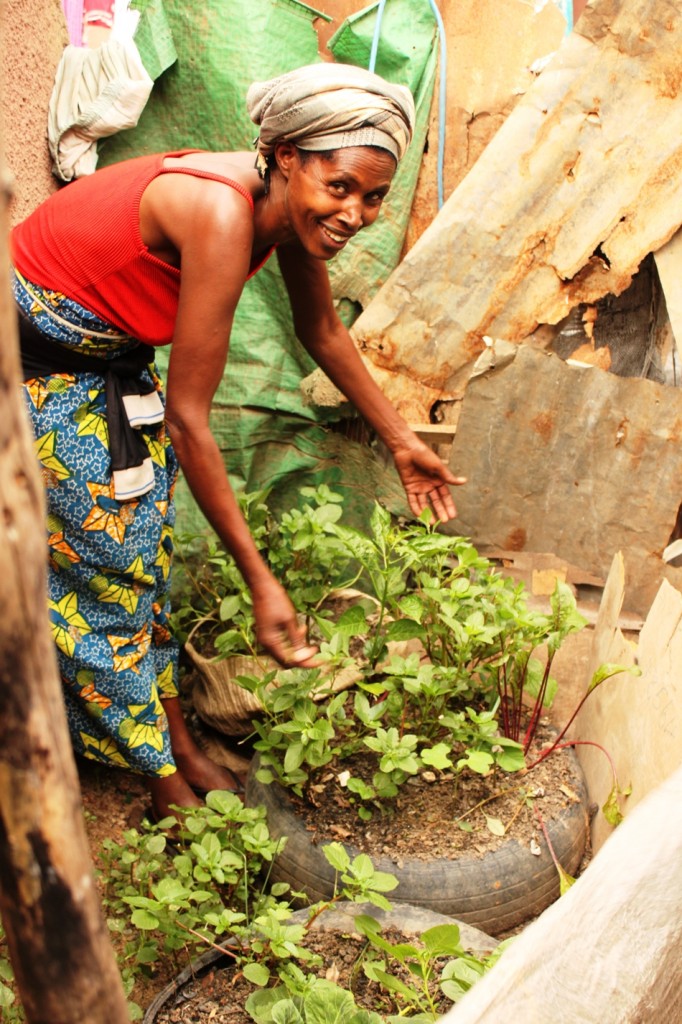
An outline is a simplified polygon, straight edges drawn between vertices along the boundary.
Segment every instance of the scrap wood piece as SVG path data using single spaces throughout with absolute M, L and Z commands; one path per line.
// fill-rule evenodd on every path
M 627 609 L 645 615 L 662 578 L 682 586 L 682 570 L 665 564 L 661 558 L 676 521 L 682 495 L 682 395 L 679 390 L 636 378 L 622 378 L 601 369 L 571 367 L 558 357 L 521 344 L 512 363 L 470 381 L 450 453 L 450 466 L 469 481 L 455 492 L 458 516 L 445 530 L 470 536 L 477 547 L 522 551 L 550 552 L 570 563 L 606 577 L 615 551 L 626 551 Z
M 682 693 L 682 681 L 678 667 L 682 649 L 682 593 L 663 580 L 641 630 L 636 647 L 625 639 L 619 617 L 625 590 L 625 569 L 622 555 L 617 553 L 613 561 L 594 634 L 589 676 L 603 663 L 640 666 L 641 675 L 625 673 L 604 682 L 584 704 L 576 720 L 572 734 L 576 738 L 598 743 L 607 751 L 615 765 L 621 788 L 630 787 L 632 791 L 627 800 L 620 800 L 621 811 L 626 816 L 682 762 L 682 722 L 676 712 Z M 601 806 L 606 800 L 613 785 L 613 775 L 609 761 L 597 747 L 581 746 L 578 750 L 591 798 Z M 596 815 L 592 825 L 593 848 L 598 849 L 613 830 L 603 815 Z
M 566 583 L 576 595 L 578 586 L 586 586 L 602 591 L 604 584 L 604 579 L 571 564 L 551 552 L 507 551 L 482 547 L 479 552 L 492 561 L 499 563 L 499 571 L 501 575 L 523 582 L 530 595 L 548 598 L 554 591 L 557 582 Z
M 682 222 L 682 110 L 679 54 L 682 49 L 682 8 L 668 0 L 595 0 L 569 35 L 432 223 L 353 326 L 353 334 L 381 388 L 409 420 L 428 421 L 434 402 L 463 392 L 472 364 L 484 348 L 484 335 L 516 342 L 529 337 L 539 324 L 559 323 L 578 303 L 592 303 L 607 294 L 620 294 L 629 284 L 645 254 L 660 249 Z
M 603 589 L 606 580 L 601 576 L 597 575 L 582 567 L 572 565 L 565 560 L 550 552 L 512 551 L 495 548 L 481 548 L 481 553 L 491 560 L 499 561 L 506 571 L 514 572 L 530 580 L 534 573 L 546 570 L 555 570 L 563 575 L 566 582 L 573 587 L 588 586 Z

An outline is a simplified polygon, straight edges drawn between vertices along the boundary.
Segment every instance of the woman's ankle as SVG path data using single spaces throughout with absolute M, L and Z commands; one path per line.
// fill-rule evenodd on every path
M 149 777 L 147 783 L 152 802 L 152 808 L 157 820 L 173 814 L 172 806 L 184 808 L 201 806 L 202 800 L 197 796 L 180 771 L 176 771 L 172 774 L 164 777 Z

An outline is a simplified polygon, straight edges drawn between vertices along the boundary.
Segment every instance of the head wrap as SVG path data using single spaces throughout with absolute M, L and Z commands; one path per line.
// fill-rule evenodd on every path
M 258 154 L 257 166 L 262 176 L 277 142 L 291 142 L 301 149 L 317 152 L 355 146 L 375 146 L 386 149 L 399 161 L 405 153 L 412 136 L 415 112 L 413 97 L 408 88 L 390 83 L 372 72 L 352 65 L 321 62 L 296 69 L 265 82 L 255 83 L 247 91 L 246 103 L 250 117 L 261 130 L 255 142 Z

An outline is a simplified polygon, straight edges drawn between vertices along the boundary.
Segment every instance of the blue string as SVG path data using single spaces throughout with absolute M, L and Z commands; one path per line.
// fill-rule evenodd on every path
M 558 5 L 566 21 L 566 25 L 565 34 L 571 34 L 573 26 L 573 0 L 558 0 Z
M 377 16 L 372 43 L 369 65 L 369 70 L 373 72 L 375 71 L 376 62 L 381 30 L 381 24 L 387 0 L 380 0 L 378 7 Z
M 429 0 L 438 27 L 440 46 L 440 61 L 438 155 L 437 175 L 438 205 L 439 210 L 444 204 L 444 186 L 443 182 L 446 126 L 447 68 L 447 50 L 445 30 L 440 12 L 434 0 Z M 369 65 L 369 71 L 375 71 L 383 15 L 387 0 L 379 0 L 370 56 Z

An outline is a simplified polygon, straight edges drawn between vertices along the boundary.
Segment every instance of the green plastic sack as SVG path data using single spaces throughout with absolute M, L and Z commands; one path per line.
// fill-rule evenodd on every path
M 251 149 L 256 131 L 246 112 L 245 93 L 252 83 L 320 59 L 313 21 L 320 13 L 297 0 L 207 0 L 191 5 L 183 0 L 133 0 L 142 13 L 136 41 L 150 74 L 159 76 L 137 127 L 101 144 L 100 166 L 152 152 L 189 148 L 218 149 Z M 286 290 L 275 257 L 246 285 L 235 316 L 226 373 L 214 399 L 214 419 L 226 465 L 234 484 L 252 490 L 273 485 L 272 505 L 275 509 L 293 479 L 308 484 L 337 482 L 324 448 L 328 444 L 338 459 L 338 436 L 326 440 L 323 430 L 312 431 L 316 442 L 302 455 L 300 444 L 290 443 L 292 423 L 303 438 L 313 426 L 352 415 L 352 410 L 324 410 L 304 403 L 299 383 L 316 365 L 295 336 Z M 409 86 L 415 97 L 417 120 L 414 140 L 399 168 L 379 219 L 329 264 L 333 291 L 341 317 L 349 326 L 383 284 L 400 259 L 425 142 L 437 63 L 437 31 L 430 5 L 422 0 L 394 0 L 385 7 L 375 70 L 391 80 Z M 368 66 L 378 9 L 375 3 L 346 20 L 329 44 L 336 60 Z M 349 456 L 353 442 L 347 441 L 349 487 L 392 495 L 397 511 L 405 510 L 395 472 L 368 449 L 358 459 Z M 182 480 L 176 493 L 179 529 L 198 532 L 205 524 Z M 268 429 L 252 437 L 253 410 L 260 425 L 267 419 Z M 168 350 L 158 351 L 162 376 L 167 365 Z M 274 459 L 278 461 L 277 474 L 271 474 Z

